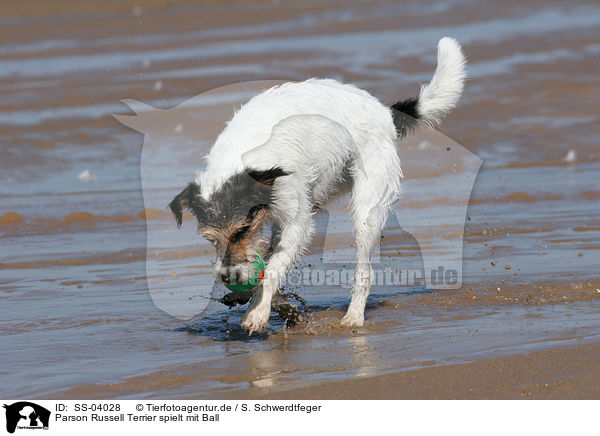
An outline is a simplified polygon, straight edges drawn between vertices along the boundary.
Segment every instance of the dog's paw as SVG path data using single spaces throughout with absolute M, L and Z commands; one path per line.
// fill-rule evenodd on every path
M 262 330 L 268 323 L 270 315 L 270 308 L 267 307 L 266 309 L 260 307 L 256 307 L 248 312 L 244 317 L 241 324 L 243 328 L 247 330 L 250 335 L 255 332 L 261 332 Z
M 364 315 L 359 313 L 353 312 L 349 312 L 341 319 L 340 324 L 345 327 L 359 327 L 364 325 Z

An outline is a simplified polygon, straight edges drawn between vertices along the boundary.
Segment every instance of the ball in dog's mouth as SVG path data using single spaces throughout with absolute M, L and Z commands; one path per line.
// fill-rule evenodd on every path
M 251 273 L 247 281 L 243 282 L 235 283 L 225 283 L 225 286 L 230 290 L 237 292 L 244 292 L 249 291 L 257 287 L 261 282 L 264 276 L 264 272 L 265 266 L 264 260 L 262 256 L 259 252 L 256 252 L 255 259 L 252 263 L 254 269 Z

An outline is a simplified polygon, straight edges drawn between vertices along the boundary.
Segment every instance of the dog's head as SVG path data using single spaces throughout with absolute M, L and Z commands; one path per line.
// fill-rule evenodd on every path
M 273 200 L 273 185 L 276 179 L 289 174 L 280 168 L 272 168 L 264 171 L 250 170 L 235 175 L 231 177 L 206 199 L 201 196 L 201 190 L 199 184 L 191 183 L 173 199 L 169 206 L 175 217 L 179 227 L 182 222 L 182 212 L 185 208 L 196 217 L 198 225 L 198 233 L 210 241 L 217 251 L 216 270 L 222 280 L 227 283 L 237 283 L 246 282 L 254 267 L 251 262 L 255 260 L 256 251 L 266 257 L 269 244 L 263 233 L 264 224 L 271 218 L 271 207 Z

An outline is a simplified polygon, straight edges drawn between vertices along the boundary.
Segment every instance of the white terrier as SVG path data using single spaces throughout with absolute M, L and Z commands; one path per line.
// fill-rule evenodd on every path
M 198 175 L 169 205 L 180 226 L 184 207 L 197 217 L 199 233 L 212 242 L 217 251 L 217 270 L 225 283 L 241 283 L 246 281 L 257 251 L 268 258 L 263 282 L 255 291 L 241 325 L 251 333 L 261 331 L 269 321 L 272 298 L 289 269 L 309 245 L 314 229 L 314 212 L 333 196 L 351 190 L 356 247 L 356 268 L 351 301 L 341 324 L 360 327 L 364 322 L 364 311 L 371 284 L 371 254 L 387 218 L 390 206 L 400 196 L 402 172 L 395 145 L 397 138 L 405 135 L 419 123 L 434 126 L 456 105 L 462 93 L 465 77 L 465 59 L 458 43 L 452 38 L 442 38 L 438 45 L 438 65 L 430 83 L 422 87 L 417 98 L 401 101 L 388 108 L 367 92 L 350 85 L 327 79 L 312 79 L 299 83 L 287 83 L 272 88 L 256 96 L 238 110 L 219 136 L 207 157 L 207 165 Z M 264 236 L 263 229 L 266 223 L 273 225 L 270 244 Z

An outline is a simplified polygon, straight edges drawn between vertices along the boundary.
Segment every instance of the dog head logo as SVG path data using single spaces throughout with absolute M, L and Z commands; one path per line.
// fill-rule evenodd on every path
M 9 433 L 14 433 L 16 429 L 48 429 L 50 416 L 50 411 L 43 407 L 31 402 L 21 401 L 23 402 L 17 402 L 10 405 L 4 405 L 6 416 L 6 428 Z
M 233 84 L 214 89 L 194 97 L 170 109 L 159 109 L 134 100 L 122 100 L 135 114 L 113 116 L 121 123 L 144 134 L 140 171 L 147 226 L 146 266 L 147 285 L 154 304 L 160 309 L 178 318 L 187 320 L 220 307 L 218 302 L 223 286 L 215 273 L 220 258 L 215 259 L 216 249 L 205 239 L 195 234 L 204 230 L 196 217 L 186 213 L 186 207 L 176 207 L 178 229 L 167 207 L 185 186 L 201 177 L 194 172 L 209 165 L 229 165 L 227 153 L 219 162 L 207 161 L 205 157 L 235 110 L 263 91 L 285 81 L 257 81 Z M 401 277 L 399 284 L 394 277 L 391 285 L 420 286 L 430 289 L 456 289 L 462 287 L 462 260 L 463 234 L 470 194 L 482 161 L 479 157 L 444 135 L 431 129 L 419 128 L 406 137 L 399 137 L 396 145 L 404 171 L 403 190 L 400 200 L 391 205 L 380 247 L 376 244 L 372 264 L 383 263 L 378 253 L 391 249 L 384 244 L 410 241 L 418 255 L 402 258 L 390 268 L 418 274 L 413 279 Z M 319 267 L 338 272 L 353 262 L 344 249 L 354 244 L 352 233 L 343 230 L 351 227 L 352 218 L 346 209 L 347 199 L 341 197 L 321 210 L 322 223 L 317 217 L 316 232 L 321 245 L 310 247 L 317 257 L 322 253 Z M 225 198 L 222 203 L 209 205 L 215 213 L 232 207 Z M 221 180 L 199 180 L 204 188 Z M 246 245 L 254 250 L 253 240 L 241 239 Z M 381 272 L 391 264 L 387 255 L 385 265 L 380 265 Z M 357 170 L 364 172 L 365 163 L 357 162 Z M 339 129 L 332 120 L 329 131 Z M 252 149 L 244 157 L 252 159 Z M 229 232 L 218 235 L 230 238 Z M 260 138 L 267 144 L 270 137 Z M 290 117 L 287 121 L 298 121 Z

